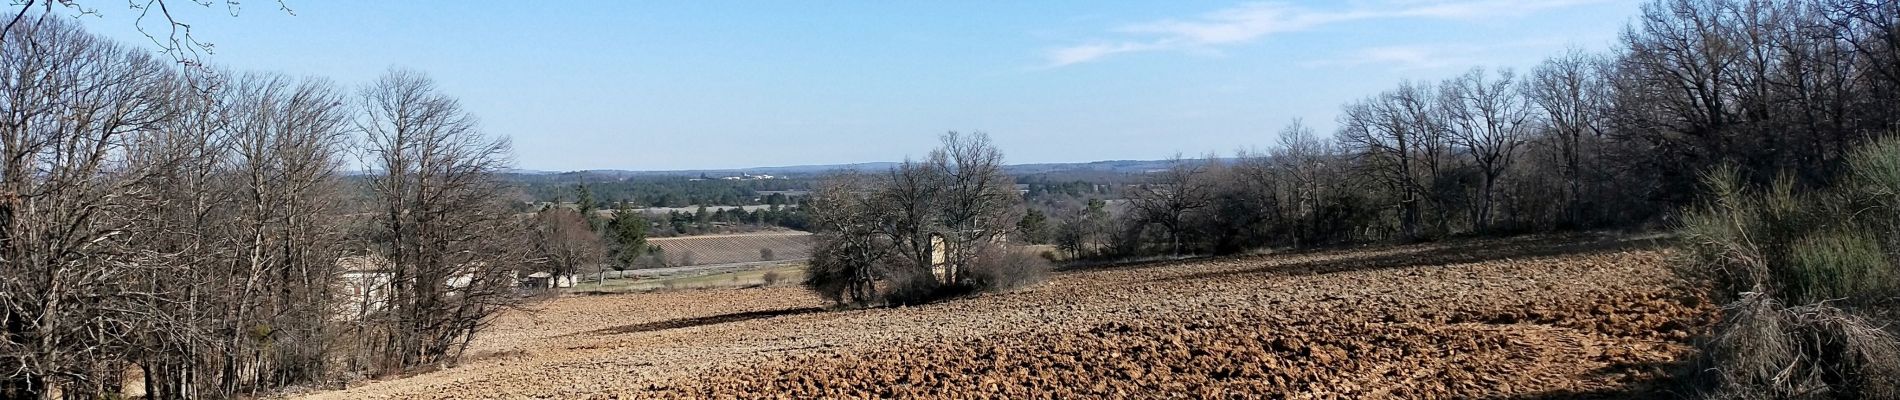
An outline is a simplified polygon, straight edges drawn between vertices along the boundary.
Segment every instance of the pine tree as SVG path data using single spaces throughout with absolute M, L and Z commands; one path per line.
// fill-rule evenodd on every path
M 597 231 L 603 229 L 603 222 L 598 213 L 599 207 L 591 192 L 585 183 L 581 183 L 576 186 L 577 196 L 577 211 L 580 212 L 590 229 Z
M 1032 208 L 1027 210 L 1017 225 L 1017 229 L 1022 236 L 1022 240 L 1028 243 L 1035 244 L 1041 244 L 1047 242 L 1047 218 L 1038 210 Z
M 612 220 L 607 223 L 607 235 L 612 247 L 613 264 L 617 270 L 624 270 L 633 266 L 636 262 L 647 250 L 646 231 L 649 223 L 641 213 L 625 207 L 615 210 Z

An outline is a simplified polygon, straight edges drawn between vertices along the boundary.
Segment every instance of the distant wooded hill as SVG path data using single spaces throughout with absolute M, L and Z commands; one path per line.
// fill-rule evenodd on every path
M 843 171 L 878 173 L 897 166 L 894 162 L 748 168 L 742 169 L 649 171 L 595 170 L 562 172 L 515 170 L 503 175 L 505 179 L 516 184 L 530 202 L 572 202 L 578 198 L 577 185 L 586 184 L 593 198 L 605 208 L 610 208 L 623 201 L 634 207 L 687 207 L 700 205 L 729 206 L 779 204 L 794 204 L 799 195 L 809 190 L 826 175 Z M 1071 185 L 1079 183 L 1117 185 L 1137 182 L 1147 173 L 1166 170 L 1181 162 L 1201 162 L 1201 158 L 1176 160 L 1113 160 L 1078 163 L 1041 163 L 1004 166 L 1004 172 L 1021 184 L 1040 185 Z
M 789 178 L 811 178 L 839 171 L 878 172 L 897 166 L 898 162 L 868 162 L 866 163 L 811 165 L 729 169 L 677 170 L 643 171 L 606 169 L 562 172 L 534 170 L 512 170 L 511 175 L 527 177 L 556 177 L 583 174 L 592 177 L 620 179 L 636 177 L 681 177 L 690 178 L 703 177 L 715 179 L 725 177 L 734 177 L 746 174 L 757 175 L 771 175 Z M 1132 173 L 1136 174 L 1166 169 L 1182 161 L 1202 161 L 1199 159 L 1184 159 L 1180 160 L 1111 160 L 1075 163 L 1041 163 L 1008 165 L 1004 167 L 1005 173 L 1012 175 L 1027 175 L 1069 172 L 1103 172 L 1127 174 Z

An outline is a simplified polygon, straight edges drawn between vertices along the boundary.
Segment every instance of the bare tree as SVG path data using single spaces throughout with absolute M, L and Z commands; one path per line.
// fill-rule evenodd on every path
M 562 207 L 550 207 L 536 213 L 532 226 L 533 242 L 537 259 L 547 266 L 554 279 L 559 280 L 586 272 L 600 273 L 603 281 L 605 268 L 601 268 L 606 256 L 606 248 L 601 237 L 589 225 L 580 212 Z
M 1825 22 L 1824 27 L 1814 28 L 1807 31 L 1825 33 L 1829 44 L 1843 47 L 1849 54 L 1842 57 L 1851 70 L 1870 71 L 1853 83 L 1862 91 L 1853 99 L 1841 99 L 1851 103 L 1862 101 L 1878 102 L 1882 99 L 1890 99 L 1900 95 L 1900 20 L 1894 17 L 1900 14 L 1900 2 L 1888 0 L 1826 0 L 1813 10 L 1815 20 Z M 1876 112 L 1884 112 L 1886 116 L 1875 123 L 1895 124 L 1900 117 L 1900 104 L 1886 102 L 1880 105 L 1868 105 Z
M 1171 254 L 1178 255 L 1182 254 L 1185 236 L 1191 227 L 1187 224 L 1189 213 L 1211 206 L 1214 183 L 1208 176 L 1211 160 L 1186 160 L 1177 155 L 1171 161 L 1171 167 L 1165 170 L 1150 173 L 1146 183 L 1128 186 L 1125 196 L 1129 199 L 1130 211 L 1139 223 L 1158 225 L 1168 237 L 1168 247 Z
M 1433 181 L 1441 175 L 1442 159 L 1448 152 L 1445 130 L 1434 109 L 1429 86 L 1407 82 L 1396 89 L 1371 98 L 1346 105 L 1340 117 L 1339 142 L 1357 157 L 1370 174 L 1378 179 L 1395 198 L 1399 211 L 1399 231 L 1408 240 L 1420 237 L 1419 222 L 1428 205 L 1439 214 L 1437 224 L 1442 232 L 1445 224 L 1443 201 L 1433 189 Z
M 146 165 L 128 164 L 127 154 L 139 136 L 151 134 L 169 117 L 165 97 L 172 86 L 172 74 L 151 57 L 89 35 L 71 24 L 46 17 L 12 25 L 0 48 L 0 205 L 0 330 L 0 398 L 40 398 L 56 387 L 69 396 L 104 396 L 116 388 L 119 353 L 131 347 L 137 322 L 145 319 L 152 294 L 129 278 L 145 272 L 139 260 L 149 255 L 132 250 L 139 239 L 131 217 L 143 200 L 136 183 L 155 172 Z
M 967 136 L 953 132 L 942 136 L 943 145 L 932 152 L 927 162 L 906 161 L 876 179 L 846 173 L 828 179 L 811 204 L 812 224 L 820 233 L 815 244 L 813 272 L 806 285 L 837 302 L 861 305 L 880 294 L 872 293 L 871 278 L 890 281 L 883 298 L 896 302 L 927 301 L 942 293 L 942 288 L 975 288 L 975 282 L 965 275 L 979 263 L 991 261 L 984 254 L 1000 254 L 983 247 L 999 245 L 1018 219 L 1014 213 L 1021 205 L 1011 181 L 1001 171 L 1001 155 L 983 134 Z
M 151 398 L 213 397 L 234 391 L 237 381 L 224 373 L 238 366 L 230 356 L 246 344 L 239 339 L 245 323 L 237 313 L 238 287 L 248 280 L 241 271 L 250 266 L 240 258 L 242 237 L 236 218 L 245 210 L 238 209 L 237 182 L 228 151 L 236 135 L 232 102 L 221 101 L 234 85 L 217 78 L 198 75 L 185 77 L 182 89 L 169 94 L 171 117 L 162 123 L 157 133 L 139 138 L 128 155 L 153 173 L 137 185 L 147 200 L 139 203 L 132 224 L 140 237 L 140 266 L 159 273 L 144 276 L 135 283 L 151 296 L 141 305 L 150 310 L 140 322 L 147 328 L 126 357 L 144 371 Z
M 905 161 L 885 174 L 883 181 L 876 183 L 875 190 L 874 204 L 855 209 L 878 217 L 878 233 L 889 240 L 897 257 L 889 268 L 905 269 L 903 276 L 915 278 L 930 277 L 938 247 L 933 238 L 940 242 L 943 234 L 936 220 L 944 179 L 940 170 L 932 168 L 931 164 Z M 914 285 L 922 282 L 908 282 Z
M 1278 190 L 1283 199 L 1278 202 L 1284 209 L 1282 222 L 1293 226 L 1289 229 L 1294 246 L 1308 245 L 1324 236 L 1315 231 L 1318 216 L 1325 201 L 1334 196 L 1342 178 L 1335 173 L 1340 167 L 1334 144 L 1315 135 L 1311 128 L 1296 119 L 1280 131 L 1279 145 L 1268 154 L 1267 159 L 1278 176 L 1282 189 Z
M 256 246 L 267 248 L 259 258 L 272 258 L 275 264 L 266 270 L 277 275 L 274 302 L 263 314 L 271 316 L 276 331 L 285 332 L 275 346 L 266 346 L 277 351 L 276 374 L 262 374 L 260 386 L 271 387 L 328 379 L 332 333 L 326 325 L 333 307 L 330 293 L 345 236 L 346 220 L 334 217 L 348 212 L 340 175 L 342 156 L 349 151 L 350 117 L 346 92 L 326 80 L 306 80 L 286 84 L 265 112 L 274 112 L 278 117 L 265 126 L 263 139 L 239 139 L 239 145 L 253 149 L 240 165 L 259 164 L 246 169 L 257 171 L 247 190 L 263 205 L 254 219 L 264 221 L 259 231 L 267 238 Z M 283 82 L 281 78 L 271 77 L 266 82 Z M 259 144 L 243 145 L 254 140 Z
M 504 189 L 493 175 L 507 165 L 509 142 L 482 134 L 456 101 L 438 92 L 432 81 L 416 72 L 393 69 L 362 92 L 364 113 L 357 125 L 367 136 L 365 145 L 378 172 L 371 183 L 379 213 L 371 242 L 392 265 L 394 272 L 390 303 L 393 310 L 383 344 L 387 358 L 379 365 L 387 369 L 453 363 L 472 337 L 499 311 L 511 304 L 515 269 L 526 261 L 520 223 L 506 211 Z
M 884 215 L 874 210 L 881 205 L 874 197 L 866 177 L 851 173 L 845 173 L 826 178 L 812 194 L 807 207 L 815 233 L 814 248 L 805 285 L 831 301 L 843 304 L 864 305 L 876 299 L 874 283 L 879 274 L 878 267 L 886 265 L 886 259 L 894 255 L 894 249 L 885 229 Z
M 951 132 L 941 135 L 941 145 L 930 154 L 929 167 L 937 172 L 931 174 L 942 180 L 937 207 L 937 221 L 945 247 L 945 284 L 963 284 L 964 278 L 962 272 L 972 266 L 981 247 L 997 242 L 1012 229 L 1017 218 L 1013 213 L 1020 202 L 1011 179 L 1002 173 L 1002 155 L 991 142 L 987 134 L 980 132 L 968 135 Z
M 1284 229 L 1286 217 L 1281 203 L 1282 175 L 1277 172 L 1267 154 L 1250 151 L 1237 151 L 1232 161 L 1210 163 L 1203 179 L 1210 182 L 1209 206 L 1198 212 L 1190 213 L 1188 221 L 1196 227 L 1194 249 L 1219 254 L 1232 254 L 1270 245 Z
M 150 330 L 134 355 L 145 377 L 148 396 L 156 398 L 225 397 L 283 385 L 324 379 L 329 355 L 330 285 L 340 247 L 341 198 L 336 174 L 349 120 L 341 92 L 321 80 L 295 81 L 276 75 L 250 74 L 228 81 L 219 74 L 193 75 L 173 98 L 174 116 L 160 133 L 140 142 L 133 155 L 158 172 L 140 184 L 150 202 L 137 218 L 144 251 L 158 256 L 144 259 L 145 266 L 182 271 L 148 277 L 145 283 L 156 296 L 152 324 L 169 328 Z
M 1734 98 L 1725 95 L 1724 84 L 1730 81 L 1740 49 L 1724 39 L 1719 30 L 1733 23 L 1714 10 L 1723 6 L 1711 1 L 1689 0 L 1670 0 L 1646 4 L 1636 24 L 1622 36 L 1627 51 L 1619 60 L 1619 73 L 1615 83 L 1616 122 L 1620 127 L 1618 133 L 1663 151 L 1660 157 L 1644 157 L 1638 170 L 1653 171 L 1664 185 L 1658 194 L 1674 197 L 1666 201 L 1683 202 L 1693 191 L 1696 172 L 1679 165 L 1714 165 L 1722 162 L 1729 152 L 1742 146 L 1727 135 L 1737 119 Z M 1750 173 L 1751 182 L 1760 182 Z
M 1465 74 L 1447 81 L 1441 88 L 1443 92 L 1438 98 L 1454 144 L 1462 148 L 1482 173 L 1482 181 L 1476 197 L 1477 205 L 1471 211 L 1473 229 L 1484 230 L 1491 227 L 1498 180 L 1512 164 L 1519 148 L 1525 141 L 1532 125 L 1530 105 L 1523 96 L 1514 72 L 1508 69 L 1499 71 L 1492 80 L 1483 68 L 1474 68 Z
M 482 137 L 452 100 L 435 93 L 425 78 L 397 71 L 367 91 L 357 124 L 343 94 L 327 81 L 171 67 L 163 61 L 87 34 L 67 21 L 42 15 L 12 24 L 0 45 L 0 198 L 0 398 L 42 398 L 55 393 L 68 398 L 117 397 L 128 372 L 143 374 L 147 398 L 226 398 L 335 377 L 340 360 L 371 360 L 377 367 L 354 364 L 347 369 L 391 369 L 452 361 L 495 312 L 512 301 L 513 269 L 525 262 L 522 223 L 499 203 L 501 186 L 489 176 L 505 162 L 506 142 Z M 391 305 L 368 310 L 372 324 L 339 324 L 338 264 L 346 235 L 361 219 L 373 226 L 355 239 L 396 262 L 386 299 L 353 303 Z M 366 131 L 379 175 L 370 181 L 379 211 L 373 218 L 349 211 L 338 169 L 352 128 Z
M 163 0 L 129 0 L 124 4 L 129 10 L 138 13 L 133 23 L 135 29 L 160 48 L 161 52 L 183 65 L 203 67 L 202 56 L 212 54 L 215 46 L 211 43 L 203 41 L 193 34 L 191 24 L 174 16 L 171 8 L 179 2 Z M 36 17 L 30 15 L 37 5 L 40 9 L 38 17 L 51 16 L 58 10 L 69 11 L 76 16 L 100 16 L 105 13 L 95 7 L 88 6 L 79 0 L 17 0 L 10 4 L 21 7 L 6 20 L 5 29 L 0 29 L 0 40 L 4 40 L 8 31 L 23 21 Z M 242 8 L 238 0 L 189 0 L 190 5 L 208 8 L 221 5 L 228 14 L 236 17 Z M 279 10 L 288 14 L 295 15 L 287 4 L 280 0 L 275 2 Z M 153 23 L 162 25 L 162 27 L 152 27 Z
M 1565 217 L 1569 223 L 1581 223 L 1584 215 L 1585 163 L 1589 153 L 1596 151 L 1595 143 L 1604 133 L 1604 121 L 1600 114 L 1608 110 L 1610 97 L 1608 69 L 1602 58 L 1571 48 L 1565 54 L 1548 59 L 1536 69 L 1524 89 L 1553 135 L 1561 174 L 1566 184 Z
M 1084 203 L 1060 207 L 1053 213 L 1057 219 L 1054 235 L 1054 242 L 1058 248 L 1069 253 L 1070 258 L 1098 257 L 1107 244 L 1111 220 L 1105 201 L 1098 199 L 1090 199 Z

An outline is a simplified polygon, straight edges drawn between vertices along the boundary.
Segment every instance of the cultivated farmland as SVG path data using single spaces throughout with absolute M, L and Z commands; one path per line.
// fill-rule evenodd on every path
M 661 247 L 671 262 L 687 265 L 707 265 L 779 260 L 794 260 L 808 258 L 811 252 L 811 233 L 794 231 L 766 232 L 723 235 L 708 235 L 649 239 L 649 244 Z M 772 254 L 771 260 L 763 259 L 761 249 L 769 249 Z
M 1690 352 L 1688 341 L 1703 330 L 1716 311 L 1698 294 L 1675 289 L 1665 264 L 1672 251 L 1645 241 L 1566 237 L 1387 247 L 1110 266 L 1058 273 L 1040 286 L 914 307 L 833 311 L 798 287 L 565 297 L 541 304 L 537 313 L 509 313 L 477 341 L 463 366 L 312 395 L 313 399 L 403 398 L 908 397 L 1009 398 L 1137 397 L 1476 398 L 1660 396 L 1665 372 Z

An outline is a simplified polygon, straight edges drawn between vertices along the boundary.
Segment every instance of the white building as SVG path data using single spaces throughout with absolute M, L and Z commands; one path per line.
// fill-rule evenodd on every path
M 576 282 L 574 275 L 570 274 L 562 274 L 556 279 L 552 273 L 543 271 L 530 274 L 521 280 L 523 288 L 539 289 L 570 288 L 574 286 Z
M 390 263 L 380 255 L 369 254 L 361 256 L 348 256 L 340 258 L 337 262 L 338 269 L 341 271 L 335 292 L 339 301 L 338 316 L 345 319 L 359 319 L 369 313 L 382 310 L 386 307 L 393 274 Z

